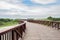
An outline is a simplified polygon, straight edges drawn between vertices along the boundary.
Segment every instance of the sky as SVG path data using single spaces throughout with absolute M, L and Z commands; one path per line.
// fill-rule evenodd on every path
M 0 0 L 0 18 L 44 18 L 49 16 L 56 17 L 60 17 L 60 0 Z

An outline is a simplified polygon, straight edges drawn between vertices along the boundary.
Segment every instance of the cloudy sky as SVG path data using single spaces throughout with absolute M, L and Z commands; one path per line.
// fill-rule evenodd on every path
M 0 18 L 44 18 L 50 16 L 56 17 L 60 17 L 60 0 L 0 0 Z

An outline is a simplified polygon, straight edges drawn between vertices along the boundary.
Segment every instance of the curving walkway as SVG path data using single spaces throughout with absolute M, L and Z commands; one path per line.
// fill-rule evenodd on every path
M 54 29 L 50 27 L 39 24 L 34 23 L 26 22 L 27 27 L 25 36 L 23 40 L 60 40 L 60 30 Z

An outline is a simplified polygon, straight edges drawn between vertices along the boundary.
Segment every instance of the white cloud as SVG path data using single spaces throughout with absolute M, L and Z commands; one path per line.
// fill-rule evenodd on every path
M 47 7 L 36 7 L 30 8 L 27 12 L 23 12 L 25 13 L 20 15 L 30 15 L 43 17 L 53 16 L 57 16 L 55 17 L 60 16 L 60 6 L 59 5 L 55 6 L 57 5 L 53 6 L 52 6 L 45 8 Z
M 58 5 L 53 6 L 55 5 L 47 7 L 45 7 L 39 6 L 41 7 L 35 6 L 37 7 L 29 7 L 22 4 L 16 5 L 18 4 L 12 4 L 4 1 L 0 1 L 0 9 L 9 9 L 10 11 L 5 13 L 5 14 L 4 13 L 3 11 L 2 15 L 17 15 L 27 16 L 31 15 L 29 16 L 33 15 L 32 16 L 40 17 L 53 16 L 60 16 L 60 6 Z M 49 1 L 47 0 L 46 1 L 45 3 L 44 0 L 40 0 L 40 3 L 43 4 L 47 4 L 55 1 L 52 0 Z M 42 2 L 41 3 L 41 1 L 42 1 Z M 0 12 L 0 14 L 1 14 L 1 13 Z M 18 17 L 19 17 L 20 16 L 18 16 Z
M 3 9 L 7 9 L 14 8 L 18 8 L 18 7 L 12 4 L 7 3 L 2 1 L 0 1 L 0 8 Z
M 33 2 L 43 4 L 47 4 L 56 2 L 56 0 L 30 0 Z
M 25 13 L 21 15 L 41 15 L 39 16 L 44 15 L 45 15 L 46 12 L 50 10 L 49 8 L 39 7 L 33 7 L 29 9 L 25 12 L 23 12 Z
M 6 13 L 6 15 L 17 15 L 28 16 L 29 18 L 29 14 L 32 18 L 32 16 L 39 17 L 37 16 L 42 17 L 55 16 L 60 16 L 60 6 L 52 6 L 48 7 L 47 8 L 45 7 L 34 7 L 30 8 L 30 7 L 24 10 L 25 11 L 20 11 L 18 8 L 16 11 L 16 9 L 9 11 L 11 12 Z
M 56 5 L 58 6 L 54 6 L 50 7 L 50 11 L 46 13 L 49 13 L 50 16 L 60 16 L 60 5 Z
M 19 5 L 12 4 L 4 1 L 0 1 L 0 9 L 18 9 L 23 10 L 27 9 L 27 7 L 21 4 Z

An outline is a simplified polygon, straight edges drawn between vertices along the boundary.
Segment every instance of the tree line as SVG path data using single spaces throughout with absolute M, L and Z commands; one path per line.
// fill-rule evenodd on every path
M 5 18 L 7 19 L 1 18 L 0 19 L 0 26 L 4 25 L 8 25 L 16 23 L 18 23 L 19 20 L 17 19 L 11 19 Z
M 50 16 L 46 19 L 54 21 L 60 21 L 60 18 L 54 18 Z

